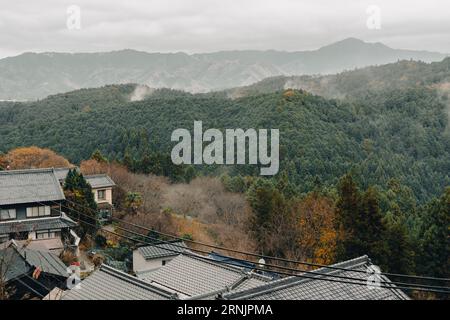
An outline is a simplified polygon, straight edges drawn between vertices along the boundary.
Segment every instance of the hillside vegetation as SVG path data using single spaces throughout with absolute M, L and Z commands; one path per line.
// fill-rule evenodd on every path
M 170 141 L 171 132 L 178 127 L 192 130 L 194 120 L 203 120 L 203 128 L 279 128 L 281 133 L 280 144 L 281 163 L 280 172 L 286 173 L 298 192 L 310 191 L 318 184 L 328 186 L 334 185 L 339 177 L 350 171 L 360 174 L 364 179 L 361 183 L 365 186 L 370 184 L 383 185 L 391 178 L 396 178 L 402 183 L 412 188 L 419 201 L 441 193 L 444 187 L 449 184 L 450 160 L 448 107 L 438 91 L 423 86 L 398 90 L 382 90 L 366 93 L 364 99 L 350 101 L 330 100 L 302 91 L 279 91 L 231 100 L 223 97 L 199 94 L 195 95 L 169 90 L 156 90 L 143 100 L 131 102 L 130 97 L 136 89 L 136 85 L 123 85 L 92 89 L 87 89 L 56 95 L 34 103 L 6 103 L 0 106 L 0 134 L 2 138 L 0 149 L 4 152 L 16 147 L 33 145 L 49 148 L 67 157 L 71 162 L 76 163 L 88 158 L 97 148 L 110 159 L 122 160 L 127 156 L 133 161 L 139 161 L 150 152 L 157 152 L 166 159 L 173 145 Z M 197 167 L 201 172 L 211 174 L 254 175 L 259 172 L 258 168 L 250 166 Z
M 352 98 L 356 97 L 363 98 L 368 91 L 392 90 L 397 89 L 397 90 L 418 87 L 431 87 L 448 94 L 450 91 L 450 58 L 446 58 L 442 61 L 430 63 L 408 60 L 404 60 L 394 63 L 378 66 L 372 66 L 351 71 L 347 71 L 331 75 L 309 76 L 281 76 L 268 78 L 254 84 L 247 86 L 226 90 L 225 93 L 227 97 L 234 98 L 273 92 L 289 88 L 294 89 L 302 89 L 315 94 L 329 98 Z

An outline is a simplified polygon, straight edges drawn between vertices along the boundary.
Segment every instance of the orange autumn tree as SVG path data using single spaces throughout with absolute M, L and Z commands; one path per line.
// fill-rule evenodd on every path
M 5 169 L 8 165 L 11 170 L 18 169 L 47 168 L 53 167 L 56 168 L 69 167 L 73 166 L 68 160 L 49 149 L 45 149 L 34 146 L 29 147 L 23 147 L 14 149 L 10 151 L 6 154 L 1 156 L 0 162 Z
M 85 175 L 104 174 L 105 174 L 109 173 L 110 169 L 110 164 L 105 162 L 100 162 L 94 159 L 88 159 L 90 160 L 85 160 L 81 162 L 80 167 L 81 172 Z
M 329 264 L 333 263 L 335 259 L 336 241 L 336 234 L 334 222 L 335 216 L 334 200 L 313 192 L 309 194 L 296 205 L 296 209 L 299 213 L 299 217 L 297 225 L 299 236 L 298 245 L 305 250 L 304 255 L 316 263 L 325 264 Z

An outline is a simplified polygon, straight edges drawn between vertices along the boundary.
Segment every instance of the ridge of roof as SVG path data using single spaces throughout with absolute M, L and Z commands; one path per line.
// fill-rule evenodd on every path
M 211 259 L 201 255 L 194 253 L 187 255 L 182 255 L 182 256 L 190 258 L 201 261 L 205 263 L 213 265 L 227 270 L 242 274 L 245 274 L 245 272 L 242 267 L 241 269 L 240 267 L 228 264 L 224 264 L 223 262 L 218 261 L 214 261 Z
M 162 288 L 155 286 L 148 282 L 142 280 L 136 277 L 130 275 L 120 270 L 114 268 L 103 263 L 98 270 L 106 273 L 114 277 L 121 279 L 121 280 L 137 286 L 147 290 L 149 290 L 166 297 L 170 299 L 174 299 L 177 298 L 177 294 L 162 289 Z
M 83 175 L 87 182 L 93 187 L 112 187 L 117 185 L 115 183 L 109 175 L 105 174 L 97 174 L 93 175 Z M 98 185 L 93 185 L 92 182 L 93 179 L 105 179 L 103 180 L 107 183 L 101 183 Z
M 43 172 L 41 173 L 49 172 L 53 172 L 54 170 L 54 168 L 32 168 L 30 169 L 22 169 L 6 170 L 0 171 L 0 175 L 11 174 L 15 174 L 32 173 L 36 173 Z
M 86 178 L 93 178 L 102 177 L 106 177 L 111 178 L 107 175 L 109 174 L 103 173 L 102 174 L 98 174 L 82 175 Z
M 138 247 L 137 250 L 144 258 L 146 260 L 165 257 L 169 257 L 176 256 L 180 254 L 189 249 L 183 240 L 176 240 L 169 242 L 158 242 L 154 244 L 141 246 Z
M 241 291 L 228 293 L 223 296 L 225 299 L 238 297 L 240 299 L 246 299 L 255 296 L 292 287 L 293 286 L 317 280 L 321 278 L 325 275 L 336 274 L 336 273 L 345 272 L 345 270 L 338 270 L 325 267 L 310 271 L 307 275 L 309 278 L 301 278 L 302 274 L 295 276 L 291 276 L 277 280 L 272 281 L 257 287 Z M 369 257 L 366 255 L 331 265 L 330 267 L 339 268 L 353 269 L 366 265 L 371 264 Z

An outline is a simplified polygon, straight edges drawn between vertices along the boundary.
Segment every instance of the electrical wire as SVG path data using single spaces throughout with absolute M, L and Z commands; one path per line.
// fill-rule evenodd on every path
M 367 281 L 363 279 L 326 274 L 308 271 L 307 272 L 296 269 L 276 266 L 271 267 L 282 268 L 286 270 L 297 272 L 302 272 L 302 274 L 297 274 L 275 271 L 275 273 L 303 278 L 319 280 L 361 285 L 368 286 Z M 420 287 L 406 287 L 398 285 L 392 287 L 397 283 L 393 282 L 386 282 L 382 281 L 377 287 L 395 289 L 413 290 L 449 294 L 450 290 L 441 290 L 441 288 L 450 289 L 450 288 L 445 287 L 427 286 L 427 288 Z M 101 230 L 122 238 L 149 245 L 156 245 L 151 243 L 123 235 L 103 228 L 98 228 Z M 218 263 L 222 263 L 235 266 L 234 262 L 219 261 L 195 254 L 191 254 L 184 252 L 183 254 L 211 262 Z M 271 270 L 264 269 L 256 266 L 252 269 L 266 272 Z M 97 228 L 99 226 L 80 220 L 78 221 Z M 244 262 L 253 263 L 252 261 L 241 259 L 237 259 Z M 177 251 L 164 248 L 166 250 L 175 252 L 179 254 L 179 252 Z M 316 276 L 308 276 L 303 274 L 305 273 L 309 274 L 313 274 Z M 341 278 L 353 281 L 336 280 Z M 331 277 L 337 279 L 322 278 L 320 277 Z M 347 271 L 356 271 L 352 269 L 347 269 Z M 134 231 L 127 230 L 132 233 Z M 362 283 L 357 281 L 364 281 Z M 408 283 L 403 285 L 409 285 Z M 144 235 L 138 234 L 140 236 Z M 386 283 L 387 285 L 382 285 Z M 167 242 L 171 244 L 173 243 Z
M 164 236 L 170 237 L 173 239 L 181 240 L 186 242 L 220 250 L 261 258 L 269 260 L 273 260 L 283 262 L 296 264 L 329 269 L 345 271 L 349 271 L 349 269 L 340 267 L 326 265 L 294 260 L 287 259 L 270 256 L 228 248 L 186 239 L 176 236 L 161 232 L 120 219 L 112 217 L 112 219 L 118 222 L 124 223 L 129 225 L 135 227 Z M 381 274 L 386 276 L 407 278 L 423 280 L 442 281 L 450 281 L 450 278 L 443 278 L 402 274 L 394 273 L 382 272 Z M 69 200 L 65 200 L 68 202 L 77 205 L 95 212 L 92 208 L 87 207 Z M 357 272 L 366 273 L 363 271 L 357 270 Z

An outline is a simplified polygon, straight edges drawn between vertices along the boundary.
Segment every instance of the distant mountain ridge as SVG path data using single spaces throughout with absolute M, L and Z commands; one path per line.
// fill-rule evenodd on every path
M 225 51 L 190 55 L 185 53 L 150 53 L 131 50 L 125 50 L 101 53 L 25 53 L 21 55 L 0 60 L 0 100 L 27 100 L 40 99 L 52 94 L 60 93 L 82 88 L 98 87 L 109 84 L 137 83 L 156 88 L 169 88 L 194 92 L 204 92 L 250 85 L 269 77 L 301 75 L 330 74 L 361 67 L 390 63 L 399 60 L 418 60 L 426 62 L 439 61 L 445 58 L 445 54 L 423 51 L 399 50 L 390 48 L 380 43 L 367 43 L 354 38 L 349 38 L 312 51 L 285 52 L 272 50 L 268 51 Z
M 400 90 L 420 86 L 436 89 L 442 93 L 450 94 L 450 56 L 441 61 L 429 63 L 414 61 L 403 60 L 395 63 L 386 64 L 378 66 L 371 66 L 329 75 L 279 76 L 267 78 L 248 86 L 243 86 L 225 90 L 220 94 L 225 94 L 226 97 L 233 99 L 254 95 L 270 93 L 288 89 L 299 89 L 328 98 L 360 97 L 365 95 L 369 92 L 384 90 Z

